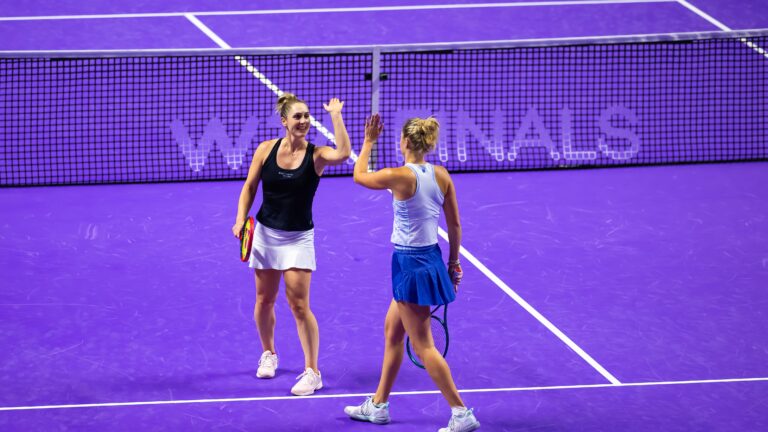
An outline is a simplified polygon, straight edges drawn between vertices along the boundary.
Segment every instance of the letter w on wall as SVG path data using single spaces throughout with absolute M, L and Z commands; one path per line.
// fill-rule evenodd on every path
M 205 127 L 199 144 L 195 144 L 189 135 L 186 127 L 179 119 L 174 119 L 170 125 L 172 136 L 178 144 L 190 167 L 196 172 L 201 171 L 212 148 L 216 145 L 223 155 L 228 166 L 233 170 L 237 170 L 243 165 L 245 155 L 249 149 L 250 143 L 257 131 L 258 121 L 255 116 L 251 116 L 246 121 L 238 138 L 234 140 L 230 139 L 222 122 L 216 117 L 212 118 Z

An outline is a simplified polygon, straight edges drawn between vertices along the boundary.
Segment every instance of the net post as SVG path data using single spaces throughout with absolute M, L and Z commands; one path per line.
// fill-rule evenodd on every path
M 380 92 L 380 66 L 381 50 L 377 47 L 373 47 L 372 52 L 371 89 L 371 115 L 375 114 L 379 112 Z M 375 171 L 376 165 L 377 149 L 373 149 L 370 156 L 368 167 L 369 171 Z

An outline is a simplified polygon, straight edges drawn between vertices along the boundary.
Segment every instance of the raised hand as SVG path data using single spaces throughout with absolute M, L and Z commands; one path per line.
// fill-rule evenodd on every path
M 344 102 L 341 101 L 337 98 L 333 98 L 327 103 L 329 104 L 323 104 L 324 109 L 330 114 L 332 115 L 340 113 L 342 109 Z
M 371 116 L 366 119 L 365 128 L 365 140 L 372 143 L 376 141 L 381 133 L 383 129 L 383 124 L 381 121 L 380 116 L 378 113 Z

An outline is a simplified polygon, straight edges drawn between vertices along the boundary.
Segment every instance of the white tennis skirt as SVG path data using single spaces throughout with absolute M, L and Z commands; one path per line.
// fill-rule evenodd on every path
M 293 268 L 315 271 L 316 267 L 314 244 L 314 229 L 303 231 L 285 231 L 267 227 L 257 222 L 254 229 L 253 243 L 248 266 L 255 269 L 264 269 L 285 270 Z

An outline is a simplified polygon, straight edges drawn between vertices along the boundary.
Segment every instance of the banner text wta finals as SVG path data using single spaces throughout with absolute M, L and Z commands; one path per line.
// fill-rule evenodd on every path
M 592 143 L 586 142 L 575 146 L 573 126 L 574 112 L 568 107 L 563 107 L 558 110 L 559 143 L 554 140 L 550 131 L 536 106 L 531 106 L 516 123 L 513 135 L 506 131 L 507 113 L 502 110 L 495 110 L 490 115 L 491 129 L 481 127 L 469 112 L 461 109 L 450 111 L 411 108 L 396 110 L 390 124 L 403 125 L 408 118 L 434 116 L 440 121 L 443 132 L 437 151 L 437 156 L 442 163 L 458 163 L 458 167 L 467 162 L 469 155 L 479 155 L 478 151 L 470 151 L 471 146 L 478 145 L 489 153 L 491 163 L 508 164 L 524 157 L 522 150 L 528 148 L 542 148 L 553 161 L 561 164 L 570 162 L 585 163 L 606 158 L 612 161 L 630 163 L 640 150 L 641 140 L 637 132 L 639 125 L 638 116 L 626 106 L 616 104 L 606 107 L 591 121 L 600 129 Z M 271 115 L 252 115 L 243 124 L 239 136 L 232 138 L 227 134 L 225 126 L 218 117 L 212 117 L 204 127 L 202 135 L 197 141 L 191 138 L 184 123 L 177 119 L 173 120 L 170 125 L 172 135 L 193 171 L 200 172 L 204 167 L 210 153 L 216 149 L 221 152 L 228 167 L 236 171 L 243 167 L 246 154 L 254 149 L 258 142 L 251 142 L 260 134 L 266 138 L 280 135 L 282 131 Z M 403 159 L 399 149 L 399 132 L 393 140 L 396 161 L 402 163 Z

